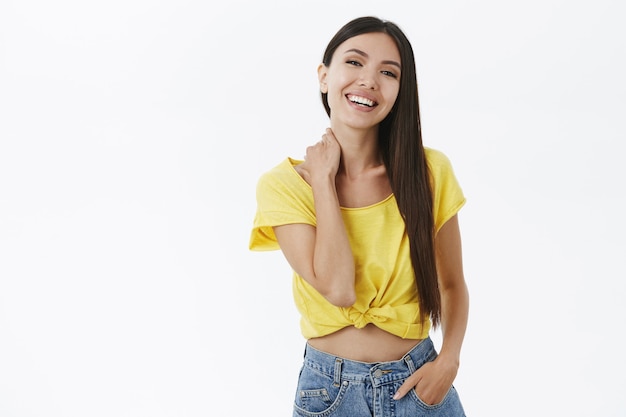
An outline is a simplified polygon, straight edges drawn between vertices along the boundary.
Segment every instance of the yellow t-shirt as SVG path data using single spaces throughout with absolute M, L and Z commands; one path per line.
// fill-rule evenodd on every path
M 340 208 L 349 238 L 355 262 L 357 301 L 350 307 L 337 307 L 329 302 L 297 273 L 293 273 L 293 293 L 296 306 L 301 315 L 300 325 L 303 336 L 307 339 L 327 335 L 348 326 L 363 327 L 371 323 L 388 332 L 403 338 L 420 339 L 427 337 L 431 326 L 429 321 L 421 325 L 415 280 L 410 258 L 408 237 L 405 232 L 405 225 L 393 194 L 382 201 L 366 207 L 354 208 Z M 260 177 L 257 187 L 257 209 L 249 244 L 251 250 L 275 250 L 280 249 L 273 231 L 274 226 L 298 223 L 316 225 L 316 219 L 312 189 L 293 167 L 303 161 L 286 158 L 283 162 Z M 465 203 L 465 198 L 448 159 L 443 153 L 426 147 L 426 158 L 431 171 L 435 227 L 437 232 L 444 223 L 456 214 Z

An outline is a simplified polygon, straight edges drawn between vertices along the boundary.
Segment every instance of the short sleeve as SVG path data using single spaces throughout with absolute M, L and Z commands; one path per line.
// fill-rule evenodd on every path
M 446 155 L 439 151 L 427 148 L 426 151 L 427 160 L 430 168 L 433 194 L 433 204 L 435 227 L 436 232 L 451 218 L 462 208 L 466 201 L 463 191 L 458 182 L 449 159 Z
M 279 246 L 272 227 L 288 224 L 302 223 L 316 225 L 312 192 L 310 188 L 293 168 L 291 160 L 287 159 L 285 162 L 261 176 L 257 184 L 256 191 L 257 210 L 254 218 L 252 231 L 250 236 L 249 249 L 259 251 L 278 250 Z

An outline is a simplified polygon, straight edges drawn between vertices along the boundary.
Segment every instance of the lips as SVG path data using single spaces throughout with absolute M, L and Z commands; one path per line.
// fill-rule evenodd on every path
M 363 96 L 351 94 L 347 94 L 346 96 L 349 101 L 358 105 L 370 108 L 377 106 L 377 102 L 369 98 Z

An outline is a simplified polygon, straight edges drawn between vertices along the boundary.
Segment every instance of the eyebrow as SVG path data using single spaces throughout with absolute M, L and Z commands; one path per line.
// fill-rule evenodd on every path
M 366 58 L 370 57 L 369 56 L 368 54 L 361 50 L 354 48 L 352 48 L 347 50 L 343 53 L 346 54 L 352 52 L 356 53 Z M 392 60 L 385 60 L 381 63 L 386 64 L 393 65 L 401 69 L 401 65 L 397 62 Z

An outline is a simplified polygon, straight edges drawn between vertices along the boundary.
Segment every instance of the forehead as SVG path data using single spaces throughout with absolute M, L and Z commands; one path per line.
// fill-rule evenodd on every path
M 392 60 L 400 63 L 400 54 L 397 46 L 393 38 L 389 35 L 385 33 L 379 33 L 377 32 L 358 35 L 348 39 L 338 46 L 335 52 L 334 56 L 340 56 L 355 50 L 361 51 L 368 55 L 369 58 L 381 61 Z

